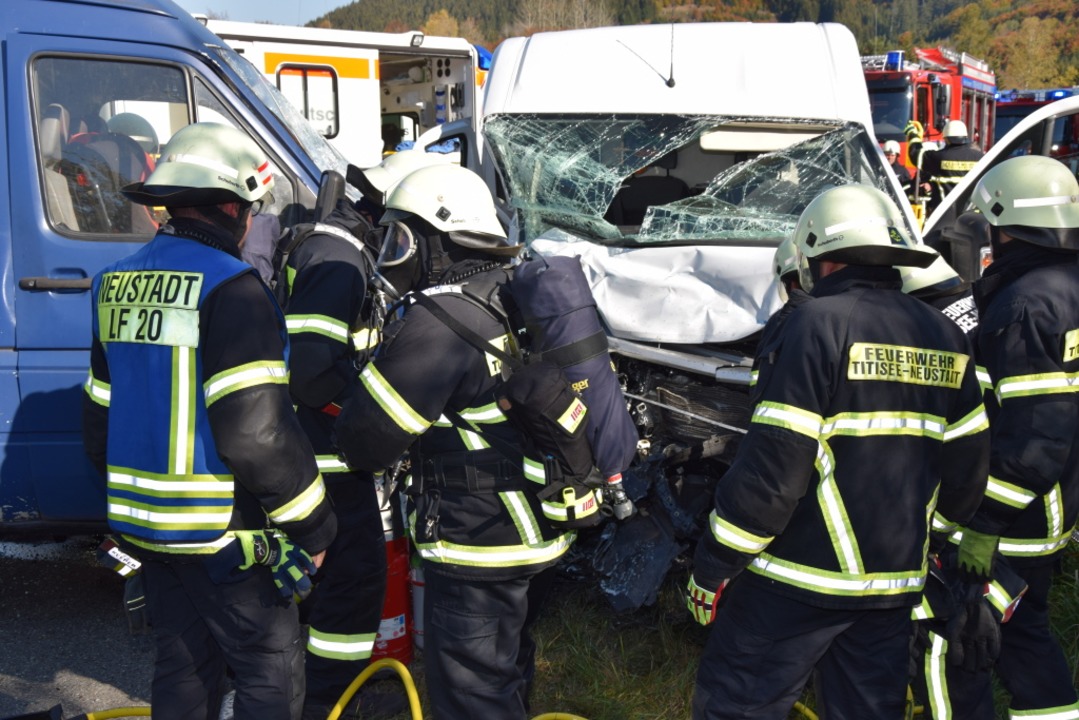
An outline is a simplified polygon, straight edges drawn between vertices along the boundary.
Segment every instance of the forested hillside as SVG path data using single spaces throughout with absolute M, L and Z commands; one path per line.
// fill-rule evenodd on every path
M 986 59 L 997 73 L 999 88 L 1036 88 L 1079 84 L 1079 4 L 1070 0 L 980 0 L 971 4 L 958 0 L 701 0 L 695 3 L 678 0 L 359 0 L 342 6 L 311 23 L 318 26 L 379 31 L 400 31 L 419 28 L 430 34 L 463 36 L 492 50 L 502 38 L 554 29 L 648 22 L 735 21 L 773 22 L 804 21 L 843 23 L 853 31 L 864 55 L 895 49 L 942 45 Z

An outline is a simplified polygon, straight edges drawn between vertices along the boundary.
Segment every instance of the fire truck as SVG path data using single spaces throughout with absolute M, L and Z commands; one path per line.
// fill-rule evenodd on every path
M 908 157 L 904 129 L 910 120 L 919 120 L 925 131 L 924 142 L 943 144 L 942 132 L 948 120 L 962 120 L 967 125 L 972 142 L 984 151 L 990 147 L 994 139 L 996 88 L 995 75 L 987 63 L 968 54 L 939 47 L 935 48 L 914 48 L 915 62 L 907 61 L 904 51 L 893 51 L 883 55 L 862 56 L 862 64 L 869 94 L 876 138 L 881 143 L 891 139 L 900 142 L 902 161 L 913 169 Z
M 1001 138 L 1024 118 L 1037 109 L 1054 101 L 1074 95 L 1079 93 L 1079 86 L 1071 87 L 1001 91 L 997 94 L 996 121 L 994 141 Z

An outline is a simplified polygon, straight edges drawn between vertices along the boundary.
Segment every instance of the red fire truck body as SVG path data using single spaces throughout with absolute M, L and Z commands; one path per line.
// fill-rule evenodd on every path
M 986 151 L 994 140 L 996 77 L 986 63 L 965 53 L 957 53 L 945 48 L 914 48 L 917 62 L 907 62 L 902 51 L 889 52 L 885 55 L 865 56 L 862 61 L 870 99 L 875 134 L 879 142 L 894 140 L 900 143 L 902 161 L 910 167 L 904 130 L 910 120 L 918 120 L 925 130 L 924 141 L 944 145 L 942 132 L 948 120 L 962 120 L 967 126 L 972 142 Z

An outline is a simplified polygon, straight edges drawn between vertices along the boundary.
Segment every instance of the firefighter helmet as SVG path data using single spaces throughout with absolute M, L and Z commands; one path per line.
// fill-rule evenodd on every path
M 798 252 L 799 278 L 802 288 L 809 292 L 815 283 L 811 261 L 823 260 L 856 265 L 885 266 L 910 265 L 924 268 L 932 262 L 936 254 L 910 236 L 899 209 L 885 193 L 869 185 L 852 184 L 829 188 L 812 200 L 802 213 L 795 228 L 794 237 Z
M 942 134 L 945 139 L 954 143 L 962 143 L 968 141 L 969 137 L 968 129 L 965 123 L 960 120 L 949 120 L 945 125 L 943 129 Z
M 894 140 L 889 140 L 884 143 L 883 150 L 884 154 L 894 154 L 898 155 L 900 151 L 900 146 L 898 142 Z
M 358 189 L 372 202 L 384 207 L 389 193 L 398 182 L 409 174 L 421 168 L 450 162 L 446 155 L 413 149 L 393 153 L 384 158 L 379 165 L 360 171 L 357 182 Z
M 133 202 L 145 205 L 173 207 L 211 206 L 231 202 L 253 203 L 267 195 L 275 182 L 265 153 L 247 134 L 232 126 L 218 123 L 200 122 L 185 126 L 175 133 L 163 149 L 155 169 L 144 182 L 127 185 L 121 192 Z
M 1079 250 L 1079 183 L 1066 165 L 1055 159 L 1045 156 L 1027 155 L 1010 158 L 987 171 L 975 187 L 972 199 L 975 206 L 994 228 L 1002 228 L 1007 235 L 1022 241 L 1047 247 Z
M 797 247 L 793 236 L 788 236 L 779 246 L 774 254 L 773 263 L 773 268 L 776 278 L 782 282 L 788 281 L 791 279 L 796 279 L 798 270 L 797 255 Z
M 929 296 L 958 287 L 963 284 L 963 280 L 942 256 L 937 255 L 932 264 L 924 268 L 908 266 L 900 268 L 902 279 L 902 291 L 916 297 Z
M 407 175 L 390 191 L 380 224 L 388 225 L 415 215 L 439 231 L 448 234 L 451 241 L 460 246 L 498 255 L 516 255 L 521 248 L 509 244 L 504 230 L 498 219 L 491 194 L 481 177 L 469 169 L 453 164 L 441 164 L 421 168 Z

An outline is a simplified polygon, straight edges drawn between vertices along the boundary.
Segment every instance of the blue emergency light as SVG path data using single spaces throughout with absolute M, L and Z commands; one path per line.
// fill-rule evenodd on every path
M 1055 90 L 1050 93 L 1050 99 L 1056 99 L 1063 98 L 1069 96 L 1068 91 L 1064 90 Z
M 886 54 L 885 70 L 902 70 L 904 65 L 904 51 L 891 51 Z

